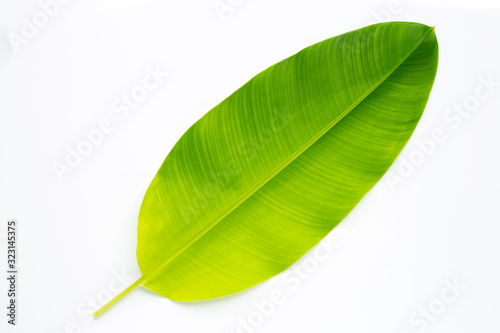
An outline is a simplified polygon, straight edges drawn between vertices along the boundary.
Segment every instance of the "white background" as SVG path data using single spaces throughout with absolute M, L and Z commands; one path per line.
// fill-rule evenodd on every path
M 14 217 L 19 223 L 19 262 L 20 268 L 18 326 L 6 325 L 6 282 L 1 272 L 0 286 L 1 332 L 237 332 L 241 320 L 253 324 L 240 332 L 287 332 L 400 333 L 404 332 L 493 333 L 500 332 L 500 241 L 500 189 L 499 126 L 500 86 L 480 101 L 474 96 L 476 89 L 486 92 L 480 77 L 500 82 L 500 11 L 486 1 L 359 1 L 231 0 L 233 10 L 225 13 L 222 20 L 210 0 L 179 1 L 111 0 L 73 0 L 63 5 L 47 23 L 15 49 L 9 39 L 14 34 L 21 35 L 23 26 L 42 10 L 37 0 L 0 1 L 0 136 L 0 233 L 5 233 L 7 220 Z M 293 284 L 279 276 L 237 295 L 206 302 L 178 304 L 139 287 L 97 320 L 89 320 L 90 307 L 124 288 L 114 276 L 122 274 L 131 282 L 140 276 L 135 257 L 137 214 L 146 189 L 169 150 L 190 125 L 258 72 L 311 44 L 372 23 L 389 20 L 414 21 L 435 26 L 440 46 L 440 62 L 436 81 L 426 111 L 411 140 L 389 173 L 405 177 L 391 187 L 387 174 L 330 236 L 338 247 L 320 262 L 311 252 L 285 274 L 297 284 Z M 85 139 L 82 131 L 95 129 L 104 118 L 110 118 L 114 127 L 81 163 L 59 181 L 52 167 L 54 162 L 64 163 L 68 146 L 74 148 Z M 142 83 L 149 66 L 170 73 L 127 117 L 121 118 L 112 109 L 113 103 Z M 436 128 L 445 133 L 446 139 L 425 156 L 416 144 L 430 138 Z M 284 300 L 265 317 L 254 302 L 266 303 L 274 290 L 282 291 Z M 467 288 L 446 305 L 441 300 L 442 294 L 452 297 L 446 281 L 456 281 Z M 457 119 L 451 108 L 476 101 L 473 111 Z M 433 307 L 432 320 L 419 317 L 418 310 Z M 5 239 L 3 235 L 0 268 L 5 272 Z M 299 278 L 297 269 L 308 269 L 307 278 Z M 420 165 L 408 167 L 410 159 Z

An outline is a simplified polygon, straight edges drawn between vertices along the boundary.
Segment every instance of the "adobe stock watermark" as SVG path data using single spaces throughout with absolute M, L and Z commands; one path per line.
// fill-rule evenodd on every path
M 410 328 L 410 330 L 401 331 L 400 333 L 420 332 L 424 332 L 452 305 L 450 304 L 455 303 L 465 290 L 467 290 L 467 286 L 463 285 L 456 278 L 452 280 L 444 280 L 444 287 L 438 296 L 434 298 L 424 305 L 420 307 L 409 316 L 408 321 Z
M 103 117 L 94 128 L 86 129 L 82 131 L 81 138 L 74 146 L 67 145 L 65 157 L 62 161 L 52 160 L 51 167 L 59 182 L 63 182 L 65 175 L 71 173 L 83 162 L 84 158 L 89 156 L 98 146 L 100 146 L 106 137 L 115 130 L 116 126 L 120 120 L 122 121 L 128 118 L 133 110 L 138 108 L 141 103 L 146 99 L 151 92 L 158 88 L 168 75 L 168 73 L 160 69 L 159 64 L 154 67 L 148 66 L 145 69 L 146 73 L 143 78 L 140 84 L 135 85 L 128 93 L 124 93 L 111 104 L 110 109 L 115 118 L 113 121 L 112 117 Z
M 373 24 L 391 21 L 393 20 L 393 16 L 398 14 L 401 13 L 402 9 L 401 1 L 399 0 L 390 0 L 386 5 L 386 9 L 374 10 L 370 11 L 370 16 L 374 19 L 367 23 L 367 25 L 371 25 Z
M 33 13 L 30 17 L 23 17 L 19 33 L 9 32 L 8 36 L 11 46 L 15 53 L 19 52 L 21 46 L 26 44 L 40 34 L 40 31 L 48 25 L 52 19 L 56 17 L 60 12 L 61 8 L 71 2 L 73 0 L 39 0 L 38 3 L 39 9 Z
M 356 37 L 359 42 L 353 43 L 344 43 L 344 54 L 349 55 L 343 60 L 348 63 L 352 63 L 356 58 L 355 56 L 359 57 L 366 48 L 366 47 L 374 37 L 374 30 L 370 31 L 369 29 L 363 29 L 360 36 Z M 404 7 L 400 0 L 391 0 L 386 4 L 385 9 L 373 10 L 369 13 L 373 20 L 367 21 L 367 25 L 372 25 L 374 24 L 392 21 L 395 16 L 403 11 Z
M 226 15 L 230 12 L 232 12 L 237 8 L 243 3 L 243 0 L 216 0 L 212 2 L 212 6 L 221 21 L 225 21 Z
M 281 281 L 287 288 L 277 288 L 271 291 L 268 298 L 253 303 L 254 309 L 245 316 L 237 318 L 238 323 L 235 330 L 236 333 L 254 333 L 275 311 L 277 307 L 285 302 L 287 298 L 287 294 L 296 290 L 317 270 L 320 264 L 329 258 L 340 245 L 337 241 L 334 241 L 332 233 L 330 233 L 302 259 L 287 270 L 281 276 Z
M 110 279 L 105 287 L 101 289 L 93 296 L 88 297 L 77 305 L 75 312 L 75 318 L 69 321 L 61 328 L 53 332 L 55 333 L 78 333 L 82 332 L 82 328 L 93 319 L 93 313 L 107 303 L 125 289 L 136 280 L 135 278 L 122 271 L 120 272 L 116 271 L 112 271 L 113 277 Z
M 490 74 L 487 78 L 480 76 L 478 79 L 479 83 L 471 94 L 467 96 L 460 102 L 454 103 L 452 107 L 446 110 L 443 115 L 443 121 L 450 127 L 437 127 L 433 129 L 429 137 L 415 140 L 414 148 L 407 152 L 404 152 L 404 156 L 399 157 L 397 163 L 389 170 L 384 178 L 388 187 L 394 192 L 397 186 L 413 175 L 419 166 L 423 165 L 428 158 L 435 152 L 438 146 L 449 138 L 450 129 L 456 130 L 462 126 L 463 122 L 476 112 L 483 102 L 495 94 L 500 86 L 500 81 L 496 81 Z

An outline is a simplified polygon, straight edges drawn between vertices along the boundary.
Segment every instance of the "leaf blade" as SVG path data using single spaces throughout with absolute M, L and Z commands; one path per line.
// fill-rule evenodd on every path
M 139 219 L 138 261 L 144 276 L 143 286 L 167 297 L 177 300 L 195 300 L 218 297 L 237 292 L 263 281 L 287 268 L 329 232 L 354 206 L 385 172 L 409 138 L 423 110 L 431 88 L 437 65 L 437 43 L 432 28 L 416 24 L 394 23 L 372 26 L 318 43 L 271 67 L 255 77 L 198 121 L 179 141 L 165 161 L 146 194 Z M 388 130 L 398 129 L 394 143 L 383 139 L 387 133 L 374 111 L 377 105 L 391 106 L 398 110 L 406 108 L 409 101 L 419 106 L 411 109 L 419 116 L 407 117 L 395 113 L 401 120 Z M 416 62 L 421 73 L 421 85 L 414 85 L 424 92 L 407 101 L 399 101 L 402 97 L 399 92 L 388 105 L 386 101 L 391 93 L 409 85 L 405 81 L 415 66 L 410 61 Z M 280 114 L 287 127 L 280 129 L 271 112 L 278 106 L 281 110 L 299 105 L 300 109 L 291 119 L 288 114 Z M 198 188 L 199 184 L 215 186 L 219 193 L 206 204 L 207 194 Z M 361 151 L 365 158 L 354 170 L 344 162 Z M 234 141 L 250 145 L 247 156 L 238 156 L 241 145 L 234 146 Z M 263 136 L 262 127 L 271 129 L 271 140 L 254 142 Z M 309 202 L 297 202 L 303 192 L 317 198 Z M 380 51 L 378 58 L 366 54 L 369 47 Z M 422 43 L 429 35 L 429 47 L 418 54 Z M 428 68 L 417 62 L 420 56 L 430 60 Z M 326 167 L 330 162 L 337 166 L 335 174 L 331 174 Z M 337 208 L 328 206 L 327 199 L 334 197 Z M 380 141 L 376 145 L 370 144 L 365 137 Z M 325 179 L 336 179 L 324 189 Z M 309 181 L 296 182 L 305 173 Z M 187 212 L 174 211 L 183 205 Z M 280 222 L 273 226 L 270 217 Z M 311 193 L 310 187 L 322 188 Z M 411 88 L 404 93 L 411 98 Z M 377 149 L 385 143 L 388 149 Z M 371 164 L 372 171 L 362 167 Z M 183 223 L 188 215 L 191 223 Z M 297 249 L 286 248 L 293 243 Z M 349 133 L 357 134 L 349 140 Z M 343 183 L 339 175 L 348 180 Z M 407 66 L 400 66 L 410 59 Z

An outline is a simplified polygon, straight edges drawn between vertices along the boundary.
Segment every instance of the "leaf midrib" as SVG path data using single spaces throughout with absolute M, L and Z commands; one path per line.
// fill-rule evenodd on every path
M 390 76 L 396 71 L 421 44 L 422 42 L 434 29 L 430 29 L 426 34 L 424 34 L 413 49 L 392 69 L 371 88 L 341 114 L 312 138 L 292 155 L 284 161 L 265 177 L 246 192 L 237 200 L 203 228 L 167 257 L 162 262 L 157 268 L 147 274 L 142 276 L 136 283 L 142 285 L 149 279 L 153 277 L 169 263 L 198 240 L 243 203 L 290 164 L 316 142 L 364 100 Z

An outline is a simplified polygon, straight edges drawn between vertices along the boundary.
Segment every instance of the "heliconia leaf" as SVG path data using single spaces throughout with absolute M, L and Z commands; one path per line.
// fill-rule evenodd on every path
M 288 268 L 322 239 L 343 219 L 386 172 L 411 136 L 424 110 L 435 78 L 438 60 L 438 45 L 433 28 L 417 23 L 392 22 L 373 25 L 334 37 L 308 47 L 258 74 L 195 123 L 180 139 L 166 158 L 145 194 L 139 215 L 137 257 L 142 277 L 126 290 L 96 313 L 96 317 L 139 284 L 171 300 L 194 301 L 214 298 L 236 293 L 266 280 Z

